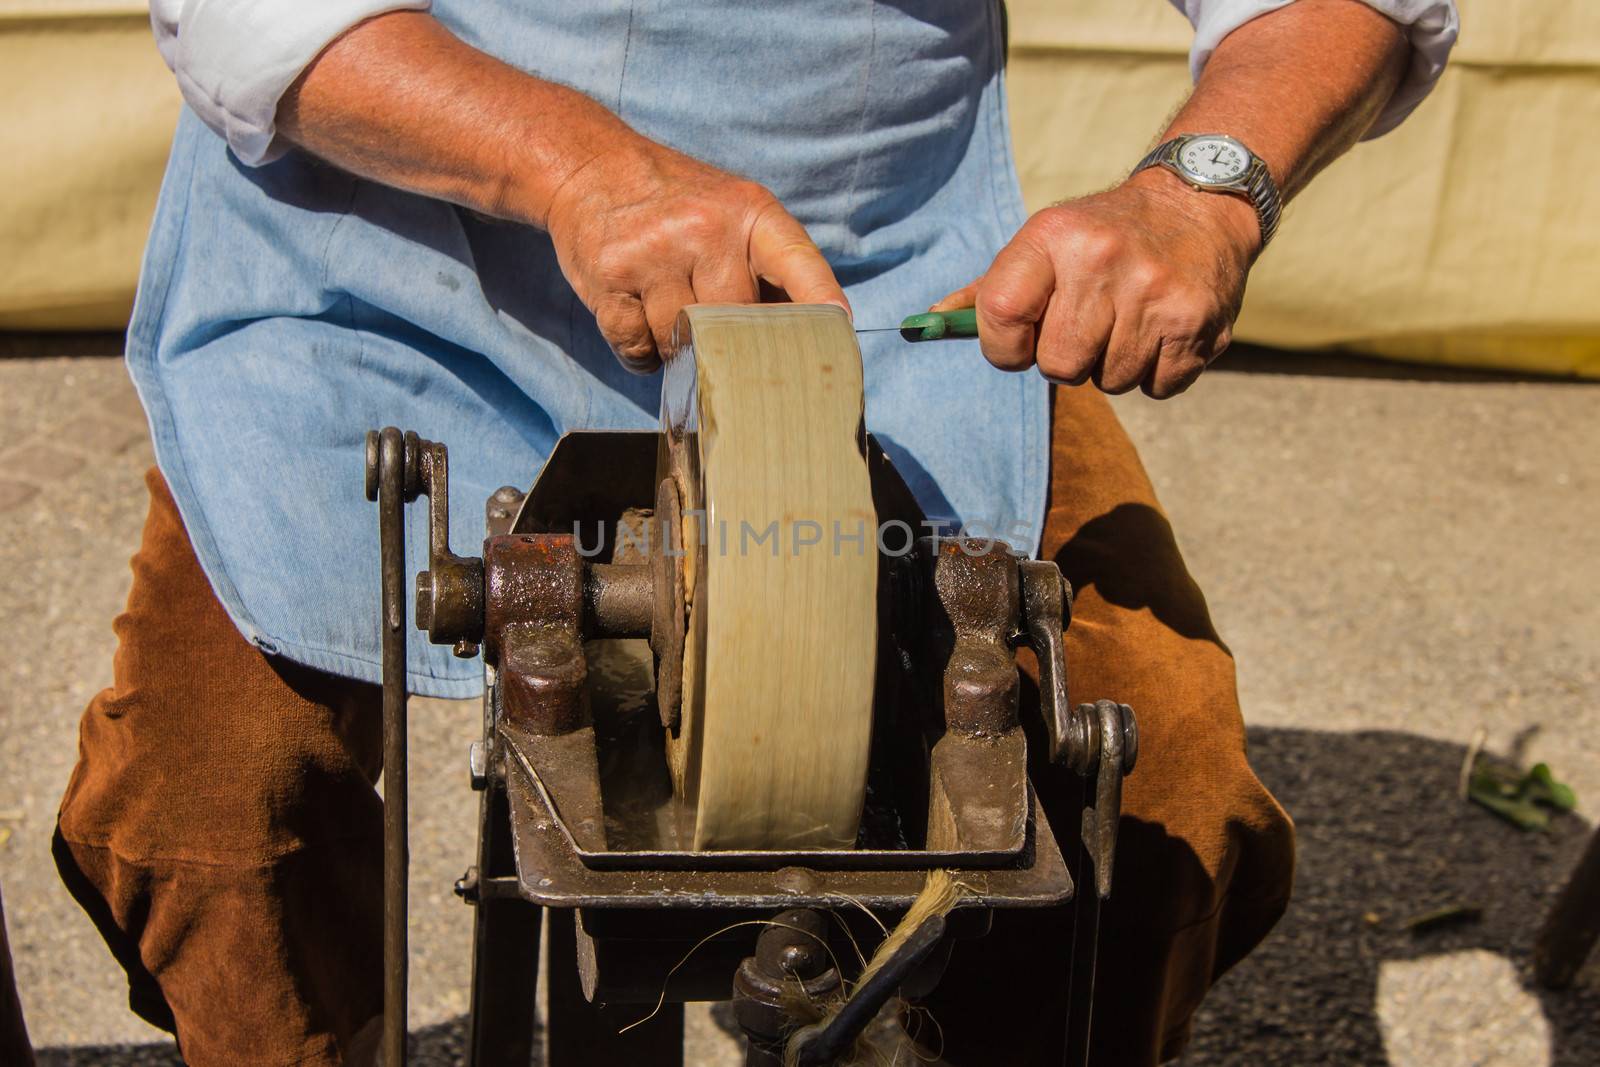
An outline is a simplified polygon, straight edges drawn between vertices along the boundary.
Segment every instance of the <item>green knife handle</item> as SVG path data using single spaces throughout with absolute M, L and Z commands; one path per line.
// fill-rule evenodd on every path
M 908 342 L 934 341 L 932 340 L 978 337 L 978 332 L 975 307 L 941 312 L 931 312 L 913 315 L 904 319 L 899 327 L 902 337 Z

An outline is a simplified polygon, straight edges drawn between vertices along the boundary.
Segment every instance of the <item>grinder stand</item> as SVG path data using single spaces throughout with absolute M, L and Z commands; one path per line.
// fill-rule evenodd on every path
M 368 433 L 366 493 L 380 507 L 385 761 L 385 1064 L 404 1064 L 407 980 L 404 505 L 429 497 L 429 569 L 416 576 L 416 625 L 463 656 L 485 654 L 484 735 L 470 747 L 471 784 L 481 795 L 477 860 L 456 889 L 476 909 L 469 1060 L 476 1067 L 530 1062 L 541 923 L 549 913 L 549 1067 L 583 1064 L 682 1065 L 682 1002 L 732 999 L 753 1066 L 779 1064 L 792 1024 L 779 1005 L 783 985 L 798 981 L 816 999 L 842 989 L 854 939 L 868 952 L 882 934 L 860 914 L 862 905 L 893 925 L 917 896 L 930 869 L 950 869 L 970 890 L 951 913 L 925 921 L 873 979 L 857 988 L 826 1030 L 802 1047 L 802 1064 L 835 1064 L 891 996 L 919 997 L 936 986 L 954 940 L 984 935 L 994 909 L 1060 907 L 1077 898 L 1085 933 L 1074 954 L 1074 1045 L 1085 1049 L 1093 966 L 1093 908 L 1110 891 L 1122 777 L 1134 767 L 1138 734 L 1129 708 L 1110 702 L 1070 706 L 1062 642 L 1071 595 L 1055 564 L 1018 558 L 1003 543 L 923 537 L 879 566 L 878 663 L 867 805 L 854 849 L 689 850 L 663 761 L 684 627 L 672 546 L 625 533 L 674 509 L 672 484 L 657 480 L 658 433 L 581 432 L 562 437 L 527 494 L 505 487 L 489 498 L 483 557 L 458 557 L 449 548 L 447 449 L 391 428 Z M 1013 647 L 1027 643 L 1040 659 L 1040 706 L 1051 759 L 1084 776 L 1087 788 L 1074 878 L 1029 784 Z M 924 530 L 923 516 L 892 465 L 869 436 L 866 453 L 878 517 Z M 642 672 L 616 671 L 616 647 L 645 648 Z M 617 1028 L 667 1004 L 651 1023 L 618 1036 Z

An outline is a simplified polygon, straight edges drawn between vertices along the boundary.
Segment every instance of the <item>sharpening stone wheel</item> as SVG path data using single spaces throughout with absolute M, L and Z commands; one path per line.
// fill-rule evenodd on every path
M 849 848 L 856 840 L 865 790 L 872 717 L 876 638 L 876 519 L 865 456 L 862 358 L 849 318 L 834 305 L 691 305 L 678 321 L 678 351 L 665 367 L 662 403 L 663 441 L 657 477 L 674 479 L 681 500 L 683 569 L 687 614 L 680 721 L 666 739 L 677 795 L 694 813 L 695 849 Z

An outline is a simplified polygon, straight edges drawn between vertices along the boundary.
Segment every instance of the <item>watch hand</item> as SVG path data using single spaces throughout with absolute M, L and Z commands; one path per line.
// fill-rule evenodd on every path
M 1215 164 L 1219 162 L 1221 148 L 1219 147 L 1216 152 L 1213 156 L 1212 162 Z

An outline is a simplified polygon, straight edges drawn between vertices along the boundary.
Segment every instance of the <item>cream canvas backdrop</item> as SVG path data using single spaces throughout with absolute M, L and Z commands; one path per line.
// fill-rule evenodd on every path
M 1450 70 L 1433 96 L 1399 130 L 1340 161 L 1290 207 L 1278 240 L 1256 269 L 1238 331 L 1240 339 L 1287 347 L 1341 346 L 1378 355 L 1600 377 L 1600 5 L 1594 0 L 1461 0 L 1464 30 Z M 142 247 L 179 99 L 153 45 L 142 4 L 77 0 L 0 0 L 0 229 L 0 329 L 120 328 L 126 321 Z M 1012 0 L 1009 88 L 1020 177 L 1031 207 L 1105 187 L 1138 158 L 1187 89 L 1188 25 L 1164 0 Z

